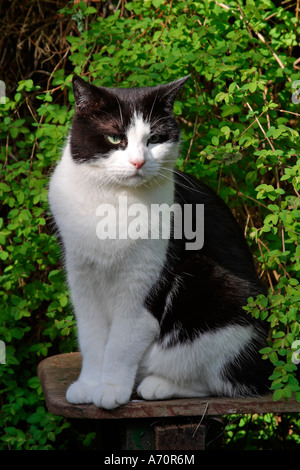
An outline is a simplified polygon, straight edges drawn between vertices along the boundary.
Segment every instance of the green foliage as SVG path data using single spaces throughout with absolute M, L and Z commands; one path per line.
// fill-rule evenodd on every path
M 276 415 L 269 413 L 262 415 L 232 415 L 225 420 L 225 431 L 222 436 L 226 450 L 237 450 L 241 449 L 248 450 L 281 450 L 283 449 L 288 450 L 295 449 L 300 441 L 300 423 L 299 416 L 295 415 Z M 217 447 L 214 441 L 216 434 L 216 428 L 212 437 L 212 441 L 208 444 L 208 449 L 212 450 Z
M 295 396 L 300 402 L 300 389 L 295 375 L 296 365 L 292 362 L 294 341 L 299 339 L 299 313 L 300 299 L 299 282 L 299 200 L 300 182 L 299 133 L 299 104 L 292 102 L 293 84 L 300 76 L 295 64 L 300 27 L 292 7 L 279 6 L 268 0 L 257 2 L 247 0 L 242 7 L 234 0 L 227 5 L 210 0 L 169 2 L 164 0 L 140 0 L 132 2 L 118 2 L 118 6 L 104 12 L 83 2 L 78 5 L 71 3 L 57 13 L 71 22 L 66 39 L 68 62 L 64 68 L 60 62 L 41 85 L 30 78 L 21 81 L 12 89 L 7 89 L 8 96 L 0 108 L 1 170 L 0 196 L 3 206 L 0 221 L 0 257 L 2 265 L 0 287 L 0 339 L 6 342 L 6 365 L 0 365 L 0 388 L 2 407 L 0 423 L 5 432 L 0 437 L 0 449 L 47 449 L 67 446 L 60 439 L 69 423 L 46 412 L 42 394 L 36 375 L 37 364 L 45 356 L 75 349 L 75 324 L 60 262 L 61 253 L 52 229 L 47 202 L 47 187 L 49 176 L 60 155 L 73 113 L 72 104 L 71 79 L 73 72 L 84 76 L 96 84 L 106 86 L 141 86 L 167 82 L 191 74 L 182 94 L 175 103 L 175 113 L 183 131 L 182 152 L 177 167 L 208 182 L 228 204 L 243 227 L 263 280 L 268 288 L 268 295 L 249 300 L 245 310 L 251 315 L 268 320 L 271 328 L 269 347 L 262 351 L 263 357 L 275 364 L 271 382 L 275 400 Z M 262 429 L 263 440 L 272 432 Z
M 0 336 L 6 345 L 6 364 L 0 366 L 1 391 L 3 407 L 0 417 L 1 427 L 5 432 L 0 438 L 0 446 L 16 449 L 51 449 L 56 435 L 62 432 L 69 424 L 46 412 L 40 385 L 36 377 L 36 369 L 39 361 L 58 349 L 62 351 L 71 349 L 74 344 L 70 340 L 73 336 L 74 319 L 65 312 L 69 297 L 64 284 L 64 276 L 59 266 L 60 250 L 55 237 L 50 231 L 47 204 L 47 186 L 49 170 L 58 156 L 66 130 L 61 121 L 61 114 L 66 121 L 70 112 L 57 105 L 52 105 L 47 94 L 35 95 L 40 101 L 36 114 L 42 116 L 39 121 L 32 116 L 20 117 L 26 98 L 38 92 L 31 79 L 20 82 L 13 99 L 7 99 L 5 104 L 1 105 L 2 122 L 1 127 L 1 140 L 6 143 L 1 150 L 1 173 L 0 194 L 3 206 L 2 216 L 0 220 L 0 257 L 3 265 L 0 284 L 1 313 L 0 324 Z M 59 107 L 59 113 L 54 112 Z

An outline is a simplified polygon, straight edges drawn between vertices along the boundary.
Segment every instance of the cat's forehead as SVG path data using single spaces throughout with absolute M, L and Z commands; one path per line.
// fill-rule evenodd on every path
M 78 76 L 73 76 L 73 88 L 76 106 L 76 112 L 83 115 L 87 115 L 97 111 L 103 111 L 103 113 L 115 113 L 122 111 L 123 117 L 132 118 L 134 113 L 146 116 L 158 114 L 172 114 L 174 101 L 179 90 L 187 79 L 187 77 L 165 85 L 159 85 L 151 87 L 147 87 L 125 88 L 121 87 L 115 88 L 98 87 L 88 83 Z
M 159 101 L 158 94 L 159 96 L 159 91 L 158 87 L 145 87 L 143 88 L 115 88 L 107 89 L 110 96 L 111 96 L 110 103 L 114 101 L 116 106 L 120 105 L 124 108 L 128 108 L 128 112 L 132 113 L 132 116 L 143 113 L 143 111 L 147 111 L 148 108 L 152 109 L 154 101 Z
M 116 131 L 126 130 L 130 128 L 137 127 L 140 131 L 142 127 L 149 129 L 149 123 L 153 123 L 160 119 L 168 114 L 159 103 L 158 95 L 158 91 L 150 88 L 116 88 L 107 90 L 108 92 L 104 101 L 101 96 L 98 103 L 96 97 L 94 104 L 96 111 L 94 115 L 99 122 L 100 128 L 115 128 Z
M 145 120 L 143 115 L 142 114 L 134 113 L 131 121 L 127 131 L 127 135 L 128 139 L 136 140 L 137 141 L 141 141 L 145 138 L 149 136 L 151 129 L 151 127 L 149 121 Z
M 121 134 L 125 133 L 126 135 L 135 136 L 141 136 L 149 135 L 151 129 L 150 122 L 147 116 L 140 112 L 137 112 L 135 108 L 129 106 L 124 109 L 122 105 L 121 107 L 108 115 L 101 113 L 98 115 L 94 115 L 94 121 L 97 126 L 98 130 L 107 135 L 116 133 Z

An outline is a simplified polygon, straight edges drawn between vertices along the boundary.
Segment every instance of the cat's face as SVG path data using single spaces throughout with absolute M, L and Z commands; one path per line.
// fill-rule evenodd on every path
M 76 163 L 87 165 L 95 170 L 95 174 L 100 182 L 112 185 L 135 186 L 157 180 L 161 177 L 171 178 L 170 172 L 178 156 L 180 135 L 178 126 L 173 116 L 173 105 L 177 93 L 188 77 L 176 81 L 166 85 L 160 85 L 155 87 L 133 88 L 110 88 L 98 87 L 89 84 L 79 77 L 73 76 L 73 88 L 76 105 L 76 110 L 73 122 L 70 142 L 72 157 Z

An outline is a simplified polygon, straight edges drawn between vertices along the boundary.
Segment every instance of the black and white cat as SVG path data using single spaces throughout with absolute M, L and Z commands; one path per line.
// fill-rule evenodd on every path
M 78 380 L 66 391 L 69 403 L 93 403 L 100 407 L 111 409 L 128 402 L 135 386 L 140 397 L 151 400 L 179 397 L 201 397 L 209 395 L 242 396 L 265 393 L 268 389 L 269 367 L 257 351 L 266 345 L 267 327 L 244 312 L 248 297 L 264 292 L 255 271 L 252 258 L 240 228 L 225 204 L 211 189 L 187 175 L 173 169 L 179 153 L 180 132 L 173 115 L 173 106 L 176 95 L 188 77 L 168 84 L 141 88 L 107 88 L 91 85 L 74 75 L 73 85 L 76 107 L 72 128 L 63 155 L 50 180 L 49 197 L 50 207 L 63 243 L 66 270 L 78 326 L 79 345 L 82 355 L 82 369 Z M 180 238 L 174 236 L 174 219 L 168 237 L 150 236 L 149 216 L 152 207 L 162 205 L 178 207 L 204 205 L 204 246 L 188 249 L 184 232 Z M 145 208 L 138 216 L 140 236 L 124 236 L 130 217 L 130 209 Z M 123 236 L 99 236 L 99 214 L 105 214 L 105 224 L 121 230 Z M 120 210 L 120 200 L 126 200 L 128 211 Z

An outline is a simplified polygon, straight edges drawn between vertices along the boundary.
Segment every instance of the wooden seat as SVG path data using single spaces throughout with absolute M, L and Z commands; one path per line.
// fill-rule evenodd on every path
M 170 418 L 171 424 L 163 428 L 157 426 L 154 430 L 154 448 L 167 450 L 170 442 L 174 451 L 177 441 L 177 450 L 188 449 L 204 449 L 204 426 L 195 424 L 178 424 L 178 419 L 185 417 L 198 417 L 199 423 L 204 416 L 213 416 L 234 414 L 273 413 L 300 412 L 300 403 L 293 400 L 274 402 L 272 395 L 252 398 L 223 398 L 217 397 L 189 398 L 154 401 L 145 401 L 133 395 L 131 400 L 128 404 L 113 410 L 107 410 L 101 409 L 92 404 L 74 405 L 68 403 L 65 396 L 68 386 L 77 379 L 81 368 L 81 353 L 70 353 L 53 356 L 45 359 L 38 365 L 38 375 L 43 391 L 48 410 L 53 414 L 69 418 L 75 418 L 101 420 L 123 420 L 130 429 L 130 422 L 135 423 L 139 420 L 145 420 L 149 425 L 149 418 Z M 176 429 L 180 436 L 179 443 L 174 436 Z

